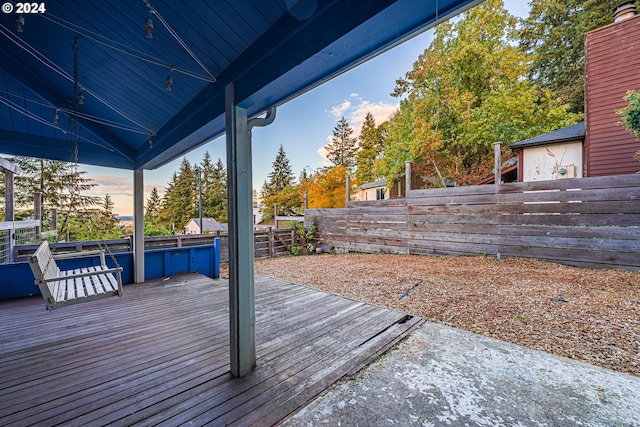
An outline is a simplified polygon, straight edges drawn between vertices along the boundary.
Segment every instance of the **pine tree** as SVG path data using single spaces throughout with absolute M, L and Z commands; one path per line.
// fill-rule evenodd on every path
M 356 162 L 355 158 L 357 150 L 356 142 L 356 138 L 352 137 L 353 131 L 345 117 L 342 117 L 334 128 L 331 142 L 326 147 L 328 160 L 336 166 L 344 166 L 348 172 L 352 169 Z
M 153 187 L 145 207 L 144 222 L 150 225 L 155 226 L 159 225 L 159 216 L 162 206 L 162 202 L 156 187 Z
M 177 231 L 183 230 L 189 219 L 195 217 L 198 210 L 197 180 L 192 167 L 186 158 L 183 158 L 178 173 L 174 173 L 164 198 L 163 201 L 163 211 L 161 215 L 165 224 L 173 229 Z
M 265 181 L 261 190 L 261 213 L 264 220 L 267 221 L 273 218 L 274 212 L 274 205 L 277 205 L 279 215 L 295 215 L 301 212 L 302 204 L 302 198 L 299 187 L 295 185 L 295 180 L 293 172 L 285 152 L 281 145 L 274 161 L 272 170 L 268 176 L 268 181 Z
M 227 180 L 226 177 L 226 169 L 220 157 L 215 164 L 211 164 L 206 152 L 202 163 L 203 175 L 203 216 L 214 219 L 221 223 L 226 223 L 228 219 Z
M 281 144 L 273 164 L 272 165 L 272 170 L 268 176 L 268 182 L 265 188 L 267 194 L 263 193 L 262 197 L 275 195 L 281 192 L 287 187 L 292 187 L 294 183 L 294 175 L 288 159 L 282 145 Z
M 375 120 L 372 114 L 368 112 L 362 125 L 361 132 L 359 139 L 359 149 L 356 155 L 356 178 L 359 185 L 375 181 L 377 178 L 374 168 L 374 162 L 382 152 L 383 144 L 380 132 L 376 127 Z

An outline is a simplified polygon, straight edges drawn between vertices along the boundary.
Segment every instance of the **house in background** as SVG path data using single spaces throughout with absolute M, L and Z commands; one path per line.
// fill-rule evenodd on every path
M 202 218 L 203 228 L 200 227 L 200 218 L 191 218 L 188 222 L 185 227 L 185 234 L 201 234 L 214 232 L 221 231 L 228 231 L 227 224 L 223 224 L 219 222 L 212 218 Z M 203 232 L 200 231 L 203 230 Z
M 613 23 L 585 34 L 585 122 L 512 144 L 510 148 L 519 158 L 519 181 L 532 181 L 630 174 L 640 171 L 640 163 L 634 156 L 640 145 L 633 134 L 618 125 L 620 118 L 616 112 L 627 105 L 623 98 L 629 89 L 640 90 L 640 16 L 636 15 L 635 2 L 627 2 L 617 8 Z
M 386 187 L 386 182 L 385 178 L 380 180 L 361 185 L 356 193 L 356 200 L 360 201 L 381 200 L 388 199 L 390 193 Z
M 585 139 L 585 123 L 581 122 L 577 124 L 512 144 L 509 148 L 518 156 L 518 181 L 522 182 L 552 180 L 566 178 L 583 178 L 583 147 Z

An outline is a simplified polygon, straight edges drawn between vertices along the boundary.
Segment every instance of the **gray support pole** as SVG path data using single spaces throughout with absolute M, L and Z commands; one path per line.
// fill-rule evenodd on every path
M 229 272 L 230 358 L 231 374 L 235 377 L 240 377 L 250 373 L 256 364 L 255 339 L 254 258 L 254 245 L 252 215 L 252 170 L 251 143 L 246 110 L 236 105 L 235 96 L 235 83 L 230 83 L 225 88 L 226 137 L 229 221 Z
M 134 243 L 133 247 L 134 259 L 134 279 L 135 283 L 141 283 L 145 281 L 144 268 L 144 183 L 144 170 L 134 170 L 133 182 L 134 184 Z
M 501 142 L 494 142 L 494 172 L 495 186 L 499 186 L 501 182 Z
M 405 161 L 405 198 L 408 198 L 410 190 L 411 190 L 411 162 L 409 161 Z
M 306 211 L 308 208 L 308 192 L 306 189 L 304 192 L 304 210 Z

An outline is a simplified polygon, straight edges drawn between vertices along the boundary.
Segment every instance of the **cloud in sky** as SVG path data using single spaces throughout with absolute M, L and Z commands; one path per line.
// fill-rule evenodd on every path
M 360 95 L 356 93 L 351 93 L 348 99 L 328 110 L 328 114 L 334 118 L 336 122 L 344 116 L 347 120 L 354 131 L 352 136 L 357 137 L 360 135 L 362 123 L 364 122 L 366 115 L 370 112 L 373 116 L 377 125 L 378 125 L 389 119 L 399 108 L 399 103 L 389 103 L 384 101 L 374 102 L 362 99 Z M 322 157 L 325 165 L 329 165 L 330 163 L 327 158 L 327 150 L 325 145 L 317 150 L 317 154 Z M 326 136 L 327 144 L 331 143 L 332 135 Z

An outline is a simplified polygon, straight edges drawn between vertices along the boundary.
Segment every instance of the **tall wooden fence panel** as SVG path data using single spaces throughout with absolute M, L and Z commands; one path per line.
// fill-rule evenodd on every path
M 346 209 L 319 209 L 307 211 L 307 220 L 314 218 L 322 243 L 349 250 L 435 255 L 476 255 L 532 257 L 577 266 L 637 270 L 640 266 L 640 174 L 535 182 L 409 191 L 409 198 L 379 202 L 351 202 Z

